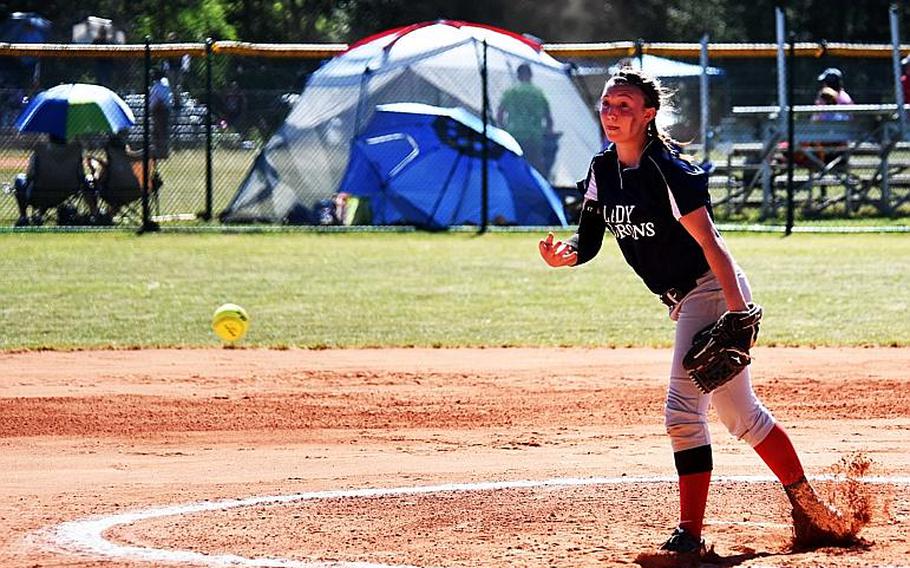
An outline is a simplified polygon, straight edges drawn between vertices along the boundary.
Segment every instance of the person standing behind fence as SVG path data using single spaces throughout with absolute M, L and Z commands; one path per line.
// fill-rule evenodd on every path
M 223 97 L 222 102 L 224 117 L 228 125 L 242 136 L 246 136 L 246 122 L 247 100 L 244 92 L 240 88 L 236 80 L 231 82 Z
M 113 60 L 103 57 L 99 57 L 96 61 L 95 68 L 96 82 L 101 85 L 110 86 L 113 69 L 112 70 Z M 103 47 L 112 43 L 109 37 L 107 27 L 103 26 L 98 31 L 97 36 L 92 40 L 92 44 L 97 47 Z
M 154 81 L 150 89 L 149 98 L 149 105 L 152 121 L 152 144 L 151 153 L 153 158 L 160 159 L 165 159 L 169 157 L 170 120 L 174 105 L 174 97 L 168 80 L 163 71 L 155 70 L 153 75 Z
M 520 144 L 528 162 L 546 177 L 548 173 L 544 158 L 544 143 L 546 135 L 552 132 L 553 123 L 548 102 L 542 90 L 531 82 L 532 76 L 531 67 L 525 62 L 518 66 L 516 71 L 518 83 L 505 91 L 500 102 L 497 114 L 497 123 L 514 137 Z

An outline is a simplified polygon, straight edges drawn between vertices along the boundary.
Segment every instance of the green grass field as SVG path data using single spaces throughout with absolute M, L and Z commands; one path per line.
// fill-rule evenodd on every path
M 209 328 L 210 315 L 219 304 L 231 301 L 245 306 L 252 316 L 252 327 L 243 345 L 276 347 L 433 346 L 592 346 L 671 345 L 673 327 L 663 306 L 640 283 L 609 242 L 594 262 L 579 269 L 549 270 L 536 254 L 537 233 L 433 234 L 416 233 L 203 235 L 153 234 L 140 237 L 124 233 L 58 234 L 6 234 L 0 234 L 2 349 L 158 346 L 210 346 L 219 344 Z M 792 235 L 729 234 L 729 246 L 750 277 L 757 299 L 767 310 L 761 340 L 764 345 L 910 345 L 910 325 L 906 316 L 910 303 L 910 239 L 905 235 Z

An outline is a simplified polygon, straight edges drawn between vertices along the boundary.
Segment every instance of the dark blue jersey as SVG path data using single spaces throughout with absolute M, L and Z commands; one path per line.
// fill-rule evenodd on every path
M 653 140 L 646 146 L 637 168 L 622 168 L 613 145 L 594 157 L 586 179 L 578 184 L 585 193 L 585 201 L 577 233 L 570 242 L 578 249 L 578 265 L 587 262 L 598 253 L 606 230 L 614 236 L 626 260 L 653 293 L 662 294 L 673 288 L 687 290 L 693 288 L 695 280 L 710 269 L 701 247 L 679 222 L 679 218 L 703 206 L 712 214 L 705 172 L 659 142 Z

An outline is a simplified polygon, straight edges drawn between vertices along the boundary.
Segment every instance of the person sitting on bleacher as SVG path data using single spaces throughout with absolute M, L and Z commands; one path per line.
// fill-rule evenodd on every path
M 794 154 L 794 161 L 796 165 L 813 169 L 818 169 L 834 159 L 840 157 L 839 167 L 843 169 L 845 160 L 843 152 L 836 151 L 842 143 L 818 142 L 803 142 Z M 853 100 L 843 87 L 843 74 L 838 68 L 827 68 L 818 77 L 820 87 L 813 104 L 817 106 L 822 106 L 854 104 Z M 811 115 L 812 122 L 835 121 L 847 121 L 851 119 L 850 114 L 839 112 L 821 112 Z M 787 142 L 777 145 L 781 151 L 786 151 Z M 805 150 L 811 151 L 808 155 Z
M 809 141 L 800 143 L 794 154 L 794 161 L 795 165 L 813 170 L 823 169 L 827 163 L 839 158 L 836 168 L 841 172 L 846 166 L 846 156 L 842 150 L 843 143 L 837 142 L 820 142 Z M 839 103 L 839 91 L 823 82 L 814 102 L 815 106 L 832 106 L 845 103 Z M 811 121 L 815 122 L 838 121 L 847 121 L 851 119 L 849 114 L 837 112 L 819 112 L 811 115 Z M 818 77 L 820 81 L 827 77 L 830 84 L 840 84 L 835 79 L 840 77 L 838 70 L 831 68 Z M 784 155 L 788 146 L 787 142 L 778 143 L 778 148 L 781 153 L 779 160 L 781 164 L 785 164 Z M 849 94 L 843 93 L 849 99 Z
M 843 74 L 838 68 L 827 68 L 817 77 L 820 84 L 819 95 L 825 87 L 835 90 L 836 95 L 835 99 L 836 103 L 840 105 L 847 104 L 855 104 L 852 98 L 845 90 L 843 84 Z M 816 104 L 826 104 L 817 100 L 816 100 Z
M 838 105 L 838 92 L 834 89 L 830 87 L 824 86 L 819 92 L 814 103 L 816 105 Z M 843 121 L 850 120 L 850 115 L 845 113 L 835 112 L 825 112 L 813 114 L 811 118 L 812 121 Z

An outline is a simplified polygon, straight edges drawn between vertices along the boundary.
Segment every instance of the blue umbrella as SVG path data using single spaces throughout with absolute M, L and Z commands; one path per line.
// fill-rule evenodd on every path
M 482 120 L 462 108 L 442 108 L 414 103 L 379 105 L 369 124 L 354 140 L 349 165 L 339 189 L 357 196 L 369 198 L 374 224 L 409 224 L 437 230 L 452 225 L 481 223 L 481 192 L 483 133 Z M 489 151 L 489 184 L 488 213 L 490 222 L 517 225 L 567 225 L 560 200 L 548 183 L 523 157 L 521 148 L 512 136 L 503 130 L 488 125 Z
M 37 14 L 32 12 L 13 12 L 0 26 L 0 42 L 17 43 L 45 43 L 50 33 L 51 22 Z M 37 60 L 32 57 L 20 57 L 17 61 L 25 66 L 30 68 L 37 64 Z
M 103 86 L 88 84 L 63 84 L 40 93 L 34 97 L 16 120 L 15 126 L 19 132 L 35 132 L 46 133 L 68 139 L 80 134 L 91 133 L 117 132 L 136 123 L 131 110 L 117 94 Z
M 13 12 L 0 26 L 0 42 L 19 43 L 42 43 L 46 41 L 51 26 L 51 22 L 37 14 L 30 12 Z

